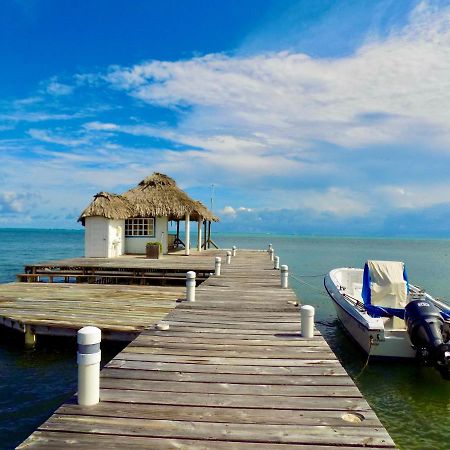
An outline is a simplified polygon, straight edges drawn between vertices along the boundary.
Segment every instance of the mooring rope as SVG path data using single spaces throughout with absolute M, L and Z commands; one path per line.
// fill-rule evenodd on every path
M 353 379 L 358 380 L 361 375 L 362 375 L 364 371 L 367 367 L 369 363 L 370 355 L 371 357 L 371 351 L 373 342 L 373 338 L 374 337 L 370 336 L 369 341 L 369 347 L 367 359 L 364 365 L 358 374 L 358 375 Z
M 305 281 L 300 279 L 302 277 L 317 277 L 321 276 L 321 277 L 325 276 L 325 274 L 317 275 L 304 275 L 306 276 L 299 275 L 297 276 L 289 272 L 289 276 L 297 282 L 307 286 L 324 296 L 328 298 L 328 295 L 324 293 L 322 289 L 319 289 L 315 286 Z

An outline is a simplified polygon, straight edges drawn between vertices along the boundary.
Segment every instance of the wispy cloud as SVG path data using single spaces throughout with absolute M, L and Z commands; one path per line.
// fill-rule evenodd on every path
M 68 138 L 63 134 L 56 134 L 56 133 L 41 129 L 29 129 L 28 134 L 34 139 L 43 142 L 58 144 L 63 146 L 74 147 L 87 144 L 89 142 L 87 138 Z
M 400 33 L 395 33 L 384 39 L 368 43 L 351 56 L 333 59 L 312 58 L 304 54 L 284 52 L 243 57 L 237 57 L 215 54 L 189 60 L 172 62 L 154 61 L 129 68 L 113 68 L 106 78 L 114 88 L 126 90 L 129 94 L 150 104 L 171 107 L 189 106 L 195 108 L 188 120 L 191 127 L 202 125 L 207 115 L 209 128 L 229 128 L 241 135 L 251 135 L 256 131 L 265 131 L 272 135 L 291 139 L 291 147 L 300 143 L 309 145 L 318 140 L 341 146 L 354 147 L 410 141 L 417 139 L 423 131 L 431 126 L 434 132 L 447 137 L 450 124 L 447 108 L 450 98 L 450 41 L 449 10 L 434 12 L 422 5 L 412 14 L 411 23 Z M 379 115 L 375 124 L 369 115 Z
M 58 82 L 56 78 L 52 78 L 48 83 L 46 83 L 45 89 L 47 93 L 52 95 L 61 96 L 69 95 L 73 92 L 74 88 L 74 87 L 67 84 L 62 83 Z

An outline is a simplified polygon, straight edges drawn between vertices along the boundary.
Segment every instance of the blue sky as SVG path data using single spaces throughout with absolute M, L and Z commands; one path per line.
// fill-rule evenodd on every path
M 213 1 L 126 1 L 4 0 L 0 5 L 0 227 L 31 227 L 74 228 L 79 214 L 97 191 L 123 192 L 156 170 L 172 176 L 187 193 L 209 205 L 214 184 L 214 209 L 221 217 L 220 231 L 292 232 L 310 234 L 342 234 L 450 236 L 450 1 L 381 0 Z

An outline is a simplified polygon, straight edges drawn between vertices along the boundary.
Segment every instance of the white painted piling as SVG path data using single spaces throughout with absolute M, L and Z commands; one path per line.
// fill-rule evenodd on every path
M 302 337 L 308 338 L 312 338 L 314 334 L 314 318 L 315 310 L 313 306 L 305 305 L 300 308 L 301 316 L 301 323 Z
M 270 260 L 273 261 L 274 259 L 274 249 L 272 248 L 270 248 L 269 251 L 268 250 Z
M 216 276 L 220 276 L 221 274 L 221 257 L 216 257 L 215 260 L 215 274 Z
M 190 255 L 190 216 L 191 215 L 187 214 L 185 216 L 185 255 L 188 256 Z
M 77 354 L 78 374 L 78 404 L 82 406 L 91 406 L 99 403 L 100 395 L 100 370 L 101 352 L 100 348 L 101 336 L 101 329 L 91 326 L 86 326 L 78 331 L 77 336 L 78 350 Z
M 186 300 L 190 302 L 195 302 L 196 277 L 196 273 L 193 271 L 188 271 L 186 274 Z
M 226 264 L 231 264 L 231 255 L 232 255 L 231 251 L 227 251 L 226 256 Z
M 25 325 L 25 331 L 24 338 L 25 346 L 29 348 L 33 348 L 36 344 L 36 335 L 34 331 L 31 327 L 30 325 Z
M 233 257 L 236 256 L 236 251 L 237 247 L 235 246 L 233 246 L 232 249 L 232 255 Z
M 281 265 L 281 287 L 284 288 L 288 288 L 288 266 L 286 265 Z
M 274 269 L 279 270 L 280 268 L 279 260 L 280 262 L 280 260 L 279 256 L 275 256 L 274 259 Z

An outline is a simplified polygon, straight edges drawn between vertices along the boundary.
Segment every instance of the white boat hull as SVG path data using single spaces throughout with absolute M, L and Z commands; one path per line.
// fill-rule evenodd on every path
M 325 279 L 325 287 L 333 301 L 339 319 L 349 334 L 359 345 L 364 352 L 373 356 L 382 357 L 405 358 L 414 358 L 416 353 L 412 346 L 409 336 L 405 328 L 389 329 L 385 327 L 385 321 L 380 318 L 371 318 L 362 308 L 358 308 L 338 287 L 339 284 L 336 279 L 336 271 L 341 270 L 361 270 L 359 269 L 336 269 L 328 274 Z

